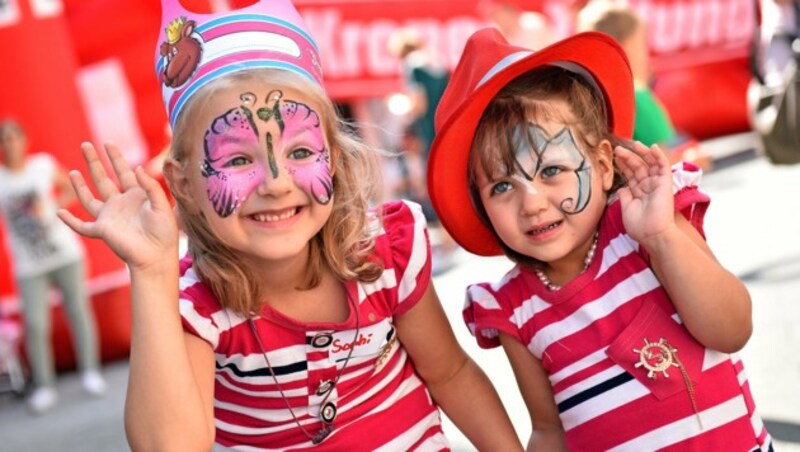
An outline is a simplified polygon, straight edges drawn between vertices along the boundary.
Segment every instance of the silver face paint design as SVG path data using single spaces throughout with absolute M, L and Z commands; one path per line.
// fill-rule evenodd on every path
M 519 126 L 514 130 L 512 138 L 515 151 L 515 163 L 517 167 L 514 177 L 524 184 L 529 194 L 538 194 L 532 183 L 537 176 L 546 183 L 562 179 L 567 175 L 574 177 L 574 187 L 569 188 L 564 197 L 559 203 L 559 209 L 566 214 L 576 214 L 583 211 L 591 198 L 591 163 L 578 144 L 569 127 L 564 127 L 551 137 L 538 124 L 528 123 L 527 127 Z
M 512 179 L 517 180 L 524 188 L 525 186 L 526 192 L 530 195 L 535 195 L 540 193 L 538 191 L 535 187 L 527 178 L 522 176 L 518 174 L 511 175 Z

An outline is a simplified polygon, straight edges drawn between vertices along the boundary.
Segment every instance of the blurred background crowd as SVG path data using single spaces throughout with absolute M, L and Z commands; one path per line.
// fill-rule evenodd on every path
M 788 67 L 795 67 L 798 50 L 798 1 L 785 0 L 294 0 L 320 47 L 326 90 L 365 140 L 394 154 L 384 160 L 384 199 L 409 198 L 422 204 L 432 229 L 435 275 L 443 274 L 457 265 L 458 247 L 439 226 L 426 195 L 426 160 L 433 137 L 435 108 L 468 36 L 481 27 L 496 26 L 515 45 L 535 50 L 576 32 L 591 30 L 607 33 L 617 40 L 629 57 L 636 85 L 636 140 L 664 147 L 673 161 L 689 160 L 712 172 L 716 161 L 734 152 L 749 149 L 765 152 L 756 104 L 766 88 L 784 86 Z M 117 142 L 132 165 L 143 165 L 156 176 L 171 137 L 155 77 L 154 51 L 161 11 L 159 0 L 0 0 L 0 120 L 12 120 L 30 152 L 50 155 L 54 167 L 83 169 L 78 144 L 83 141 Z M 35 404 L 35 388 L 52 385 L 52 372 L 82 371 L 86 392 L 103 396 L 106 385 L 96 373 L 96 354 L 102 363 L 126 359 L 130 344 L 130 320 L 127 270 L 101 242 L 85 241 L 85 269 L 70 277 L 85 290 L 87 314 L 75 314 L 61 283 L 32 295 L 40 304 L 36 322 L 22 301 L 25 287 L 13 249 L 18 212 L 4 206 L 0 186 L 0 237 L 0 389 L 25 395 L 33 413 L 43 413 L 54 404 Z M 249 0 L 181 0 L 186 7 L 197 11 L 220 11 L 253 2 Z M 2 171 L 14 170 L 9 141 L 0 136 Z M 30 332 L 34 326 L 49 344 L 44 354 L 30 352 L 42 349 Z M 57 202 L 71 209 L 77 207 L 68 196 Z M 69 191 L 69 187 L 53 185 L 52 190 Z

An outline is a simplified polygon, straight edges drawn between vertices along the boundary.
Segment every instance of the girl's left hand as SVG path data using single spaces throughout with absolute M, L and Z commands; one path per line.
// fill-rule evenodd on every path
M 671 167 L 665 153 L 655 145 L 648 148 L 640 142 L 636 142 L 632 151 L 617 145 L 615 152 L 616 165 L 628 180 L 627 186 L 622 188 L 618 192 L 622 208 L 623 223 L 629 235 L 639 243 L 647 247 L 646 243 L 654 239 L 675 226 L 674 215 L 674 204 Z

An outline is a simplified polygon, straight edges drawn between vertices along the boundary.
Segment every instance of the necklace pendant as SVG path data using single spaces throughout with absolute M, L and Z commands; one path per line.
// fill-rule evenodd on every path
M 333 424 L 325 424 L 323 428 L 322 428 L 316 433 L 312 439 L 312 444 L 316 445 L 320 443 L 329 436 L 333 429 Z
M 337 414 L 337 409 L 336 405 L 332 402 L 328 400 L 323 406 L 320 413 L 320 417 L 325 424 L 327 425 L 331 424 L 334 420 Z
M 396 336 L 392 336 L 392 338 L 385 344 L 382 347 L 375 362 L 375 367 L 381 367 L 390 354 L 393 345 L 396 340 Z

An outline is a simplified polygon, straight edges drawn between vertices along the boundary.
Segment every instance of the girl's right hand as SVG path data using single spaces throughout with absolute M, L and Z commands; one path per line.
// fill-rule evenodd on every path
M 121 186 L 121 191 L 107 173 L 93 145 L 84 142 L 81 147 L 93 183 L 99 195 L 99 199 L 94 196 L 81 173 L 76 170 L 70 171 L 69 177 L 81 204 L 96 221 L 82 221 L 65 209 L 59 209 L 58 215 L 61 220 L 77 233 L 90 238 L 99 238 L 105 241 L 113 251 L 133 269 L 146 269 L 163 261 L 166 255 L 177 258 L 178 230 L 176 219 L 166 195 L 156 180 L 148 176 L 141 166 L 132 171 L 116 145 L 109 143 L 105 144 L 105 150 Z
M 615 149 L 615 163 L 627 180 L 627 185 L 619 189 L 618 193 L 622 210 L 622 219 L 629 236 L 652 252 L 651 244 L 658 241 L 669 231 L 676 227 L 675 219 L 672 174 L 669 161 L 663 151 L 655 145 L 649 147 L 639 142 L 635 142 L 633 148 L 628 149 L 618 145 Z

